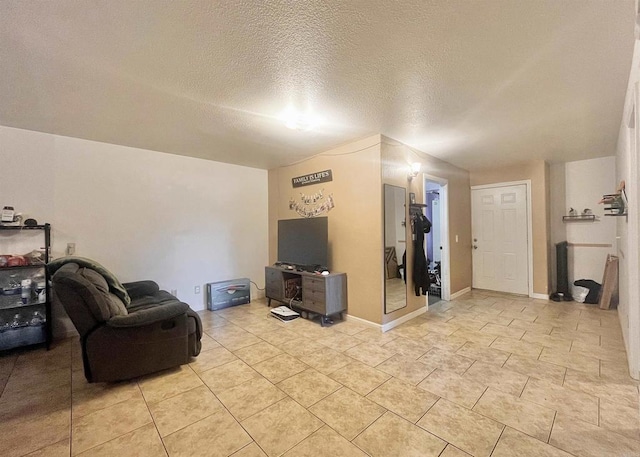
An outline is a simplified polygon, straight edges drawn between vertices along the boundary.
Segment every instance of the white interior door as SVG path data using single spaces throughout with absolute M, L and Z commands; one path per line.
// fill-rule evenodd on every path
M 474 288 L 528 295 L 529 289 L 528 259 L 527 188 L 526 184 L 510 185 L 511 186 L 472 189 L 473 284 Z

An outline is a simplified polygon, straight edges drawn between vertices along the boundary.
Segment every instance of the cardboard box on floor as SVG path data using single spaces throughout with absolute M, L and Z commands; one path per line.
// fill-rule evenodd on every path
M 598 303 L 601 309 L 610 309 L 611 305 L 618 305 L 618 271 L 619 259 L 617 256 L 607 255 L 602 285 L 600 292 Z

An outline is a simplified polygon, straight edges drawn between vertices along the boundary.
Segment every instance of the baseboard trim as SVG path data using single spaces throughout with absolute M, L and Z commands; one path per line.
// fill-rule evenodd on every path
M 450 295 L 450 300 L 453 300 L 458 298 L 463 295 L 468 293 L 471 292 L 471 287 L 467 287 L 465 288 L 460 290 Z
M 371 328 L 381 329 L 381 324 L 378 324 L 364 319 L 347 314 L 344 315 L 345 320 L 355 322 Z
M 549 295 L 547 294 L 534 293 L 529 297 L 531 298 L 545 300 L 549 300 Z
M 631 377 L 635 380 L 640 380 L 640 372 L 634 364 L 634 363 L 628 356 L 629 372 Z
M 381 325 L 382 332 L 385 332 L 402 324 L 403 323 L 408 321 L 420 315 L 425 313 L 427 311 L 427 307 L 425 306 L 401 317 L 385 324 Z
M 421 308 L 392 321 L 385 324 L 379 324 L 360 318 L 350 315 L 345 315 L 345 320 L 356 322 L 365 326 L 378 329 L 383 333 L 404 323 L 420 315 L 425 313 L 427 310 L 426 306 Z
M 549 295 L 547 294 L 533 293 L 530 298 L 538 299 L 543 300 L 549 300 Z

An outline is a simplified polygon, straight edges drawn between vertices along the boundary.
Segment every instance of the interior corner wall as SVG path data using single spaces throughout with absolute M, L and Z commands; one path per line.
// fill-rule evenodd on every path
M 329 268 L 333 271 L 347 273 L 348 314 L 381 325 L 384 269 L 382 247 L 382 193 L 380 163 L 380 135 L 375 135 L 330 150 L 298 163 L 269 170 L 269 263 L 277 262 L 277 220 L 290 219 L 301 217 L 289 207 L 289 200 L 300 202 L 301 194 L 313 195 L 322 190 L 325 196 L 331 195 L 336 206 L 326 214 L 329 225 Z M 292 187 L 292 178 L 328 169 L 332 170 L 332 181 L 296 188 Z
M 547 209 L 548 215 L 546 223 L 546 235 L 547 269 L 547 281 L 546 281 L 548 293 L 549 295 L 552 289 L 549 288 L 552 283 L 551 267 L 552 251 L 555 255 L 555 250 L 551 242 L 551 237 L 552 225 L 550 213 L 551 209 L 551 169 L 549 164 L 545 162 L 545 206 Z
M 616 254 L 616 222 L 614 217 L 605 217 L 604 205 L 597 203 L 603 195 L 613 193 L 617 187 L 615 175 L 616 171 L 616 157 L 603 157 L 599 158 L 569 162 L 565 163 L 565 207 L 566 215 L 572 207 L 580 214 L 587 208 L 599 219 L 594 222 L 566 222 L 566 239 L 569 243 L 568 275 L 570 287 L 575 280 L 586 279 L 602 282 L 607 254 Z
M 566 200 L 566 168 L 565 163 L 550 164 L 550 177 L 549 181 L 550 185 L 549 193 L 550 223 L 551 230 L 550 235 L 549 257 L 550 289 L 552 292 L 557 290 L 557 267 L 555 247 L 556 244 L 567 240 L 567 234 L 566 225 L 563 221 L 563 216 L 567 215 Z
M 549 263 L 548 259 L 549 247 L 549 209 L 547 201 L 547 188 L 549 184 L 549 170 L 545 161 L 532 161 L 525 163 L 511 166 L 499 167 L 471 172 L 471 186 L 483 185 L 526 180 L 531 180 L 531 188 L 532 216 L 537 221 L 533 225 L 533 247 L 533 294 L 549 295 Z
M 408 188 L 406 193 L 416 193 L 416 203 L 424 203 L 422 175 L 409 182 L 407 178 L 411 163 L 420 162 L 422 173 L 447 180 L 448 184 L 449 243 L 450 257 L 450 289 L 452 294 L 471 287 L 472 262 L 471 257 L 471 209 L 469 173 L 466 171 L 388 138 L 382 137 L 381 153 L 382 165 L 382 183 Z M 426 306 L 426 296 L 416 296 L 410 280 L 407 290 L 407 306 L 384 316 L 384 323 L 390 322 Z M 412 252 L 407 250 L 407 264 L 411 266 Z M 407 240 L 411 240 L 410 225 L 407 224 Z M 412 276 L 408 268 L 408 278 Z
M 0 126 L 0 149 L 2 153 L 2 176 L 0 190 L 4 205 L 11 205 L 28 217 L 52 224 L 52 253 L 55 258 L 64 255 L 67 243 L 76 243 L 76 255 L 92 258 L 106 266 L 123 281 L 154 279 L 165 290 L 177 289 L 179 298 L 196 310 L 205 309 L 205 283 L 244 277 L 264 285 L 264 266 L 268 260 L 267 171 L 187 157 Z M 65 312 L 54 309 L 54 329 L 60 334 L 71 328 L 69 320 L 55 321 Z M 194 286 L 200 286 L 200 294 L 195 293 Z

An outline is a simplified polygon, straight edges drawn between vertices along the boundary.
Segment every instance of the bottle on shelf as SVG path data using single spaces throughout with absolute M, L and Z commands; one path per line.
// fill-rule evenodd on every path
M 32 281 L 32 280 L 28 278 L 21 280 L 21 294 L 22 302 L 23 304 L 27 304 L 31 301 Z
M 5 286 L 3 291 L 5 295 L 12 295 L 20 293 L 21 286 L 16 274 L 11 274 L 9 277 L 8 281 L 7 286 Z
M 42 280 L 37 280 L 35 290 L 37 302 L 41 304 L 46 302 L 46 282 L 43 278 Z

